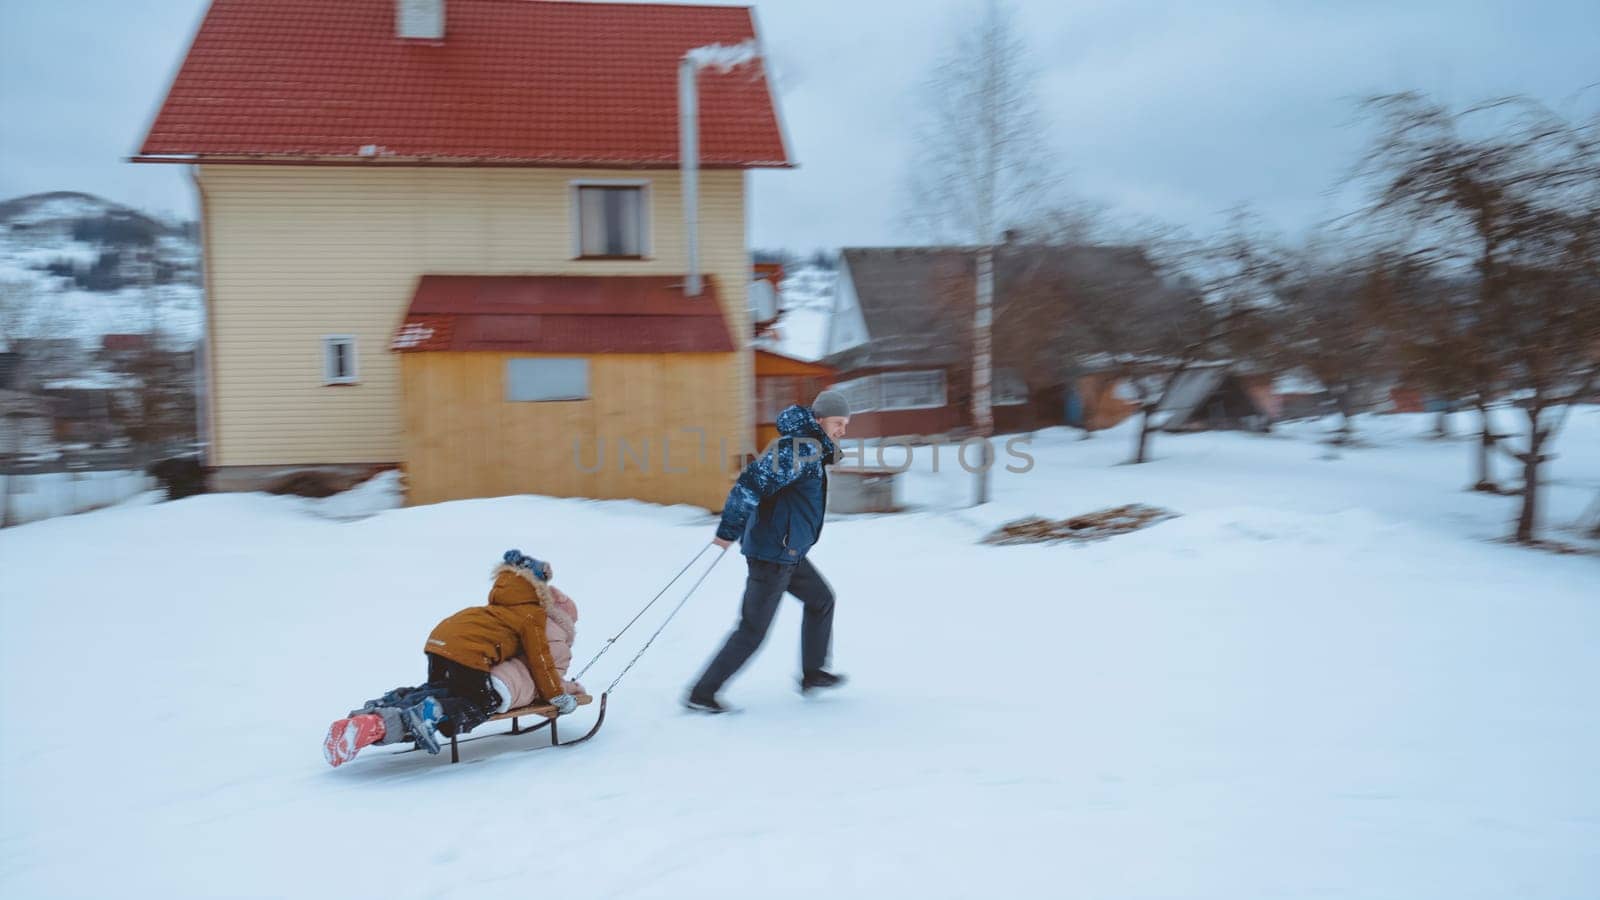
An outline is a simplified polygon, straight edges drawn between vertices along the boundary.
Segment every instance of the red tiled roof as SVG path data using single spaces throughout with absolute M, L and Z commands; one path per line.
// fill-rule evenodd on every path
M 214 0 L 140 150 L 146 156 L 461 162 L 549 165 L 673 166 L 678 162 L 677 62 L 688 49 L 709 44 L 735 44 L 756 36 L 748 7 L 504 0 L 445 0 L 446 23 L 443 41 L 406 40 L 395 36 L 396 0 Z M 700 74 L 700 154 L 707 167 L 786 166 L 790 164 L 762 64 Z
M 486 276 L 426 275 L 421 278 L 409 309 L 390 346 L 395 351 L 469 351 L 583 353 L 731 352 L 734 348 L 721 309 L 714 277 L 706 276 L 703 295 L 689 298 L 683 291 L 684 276 Z

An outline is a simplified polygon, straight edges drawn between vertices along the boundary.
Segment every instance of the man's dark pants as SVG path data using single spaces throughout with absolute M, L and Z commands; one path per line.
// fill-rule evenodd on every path
M 697 697 L 712 697 L 742 667 L 761 645 L 776 615 L 782 595 L 787 592 L 802 600 L 804 607 L 801 640 L 802 671 L 807 672 L 824 668 L 828 660 L 834 610 L 834 596 L 830 587 L 808 559 L 789 565 L 750 559 L 740 622 L 691 692 Z

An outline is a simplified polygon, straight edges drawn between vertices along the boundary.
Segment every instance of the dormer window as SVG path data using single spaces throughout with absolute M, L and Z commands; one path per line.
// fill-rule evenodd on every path
M 643 259 L 647 254 L 648 215 L 647 210 L 648 187 L 645 183 L 579 183 L 574 186 L 577 256 L 586 259 Z

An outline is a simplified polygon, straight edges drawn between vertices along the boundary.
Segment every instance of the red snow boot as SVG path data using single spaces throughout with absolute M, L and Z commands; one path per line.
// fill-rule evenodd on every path
M 361 748 L 380 741 L 385 737 L 386 731 L 382 718 L 378 715 L 369 713 L 351 716 L 334 722 L 330 727 L 323 746 L 324 757 L 330 765 L 336 767 L 354 758 Z

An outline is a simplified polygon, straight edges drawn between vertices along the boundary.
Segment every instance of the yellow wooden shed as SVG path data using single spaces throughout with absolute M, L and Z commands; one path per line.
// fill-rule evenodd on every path
M 410 504 L 523 493 L 600 498 L 630 498 L 719 509 L 748 445 L 738 388 L 739 361 L 712 277 L 699 296 L 686 296 L 683 276 L 493 276 L 424 275 L 390 348 L 401 357 L 404 464 Z

